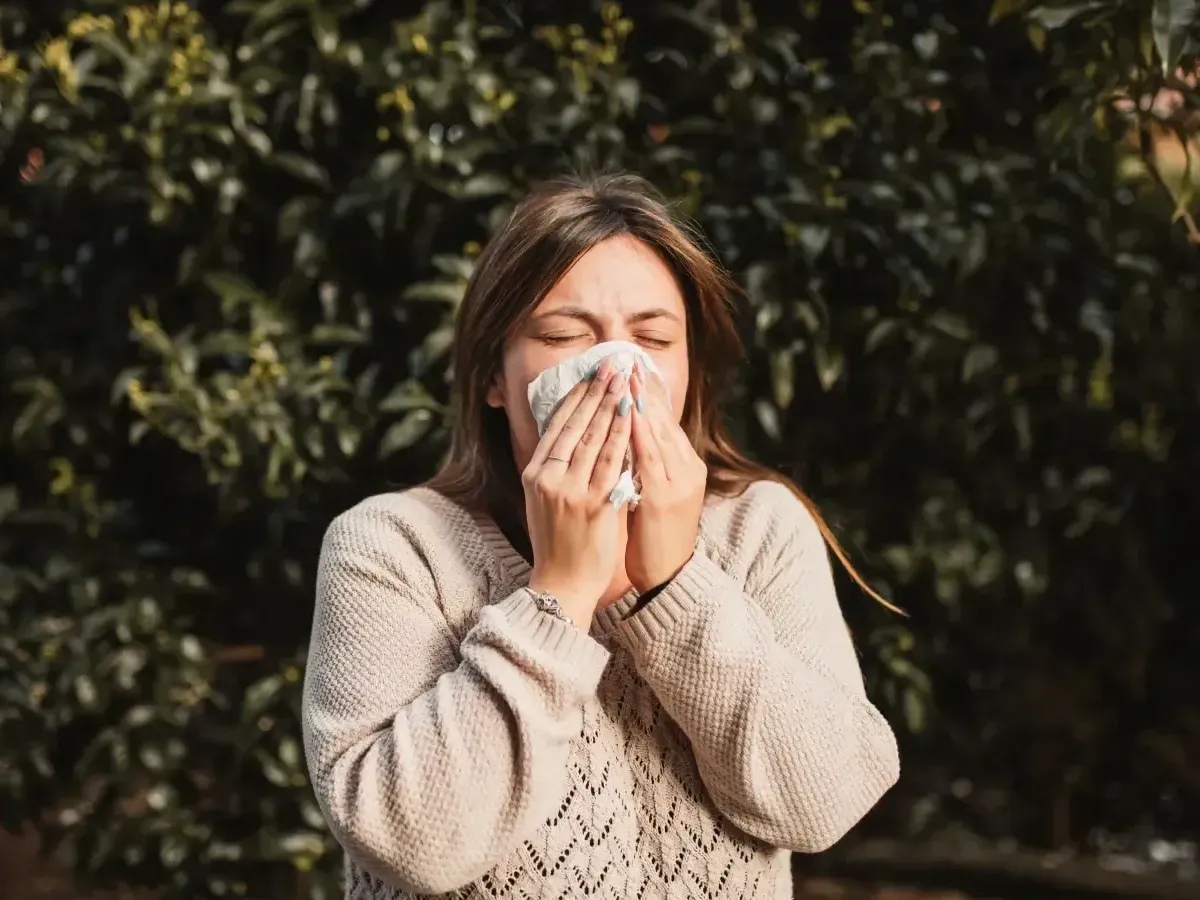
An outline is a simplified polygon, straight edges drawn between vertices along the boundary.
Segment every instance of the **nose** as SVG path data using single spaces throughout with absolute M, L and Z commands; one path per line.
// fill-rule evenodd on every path
M 634 338 L 631 326 L 623 317 L 615 316 L 610 317 L 606 316 L 597 322 L 598 339 L 602 342 L 619 341 L 632 342 Z

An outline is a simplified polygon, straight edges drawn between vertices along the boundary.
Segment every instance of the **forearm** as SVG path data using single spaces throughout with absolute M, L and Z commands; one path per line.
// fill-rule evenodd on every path
M 537 610 L 525 591 L 519 591 L 502 603 L 486 608 L 461 647 L 461 663 L 407 703 L 392 708 L 356 706 L 352 720 L 338 715 L 338 699 L 317 680 L 306 694 L 305 723 L 311 758 L 321 761 L 314 767 L 314 785 L 334 835 L 360 864 L 388 883 L 419 893 L 447 892 L 476 879 L 512 850 L 559 803 L 570 741 L 579 733 L 582 704 L 593 694 L 608 653 L 586 634 Z
M 621 624 L 623 634 L 635 656 L 640 673 L 653 688 L 663 706 L 690 738 L 701 776 L 722 813 L 743 830 L 774 845 L 805 852 L 823 849 L 835 842 L 872 807 L 898 776 L 898 758 L 892 731 L 858 685 L 840 679 L 816 657 L 782 646 L 769 618 L 715 563 L 698 554 L 652 601 Z

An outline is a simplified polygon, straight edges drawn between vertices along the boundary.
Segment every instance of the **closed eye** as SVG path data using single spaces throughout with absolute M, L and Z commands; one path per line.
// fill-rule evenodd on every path
M 551 334 L 540 336 L 540 340 L 550 345 L 556 346 L 563 345 L 578 341 L 588 337 L 584 334 Z
M 674 341 L 648 336 L 637 336 L 637 341 L 647 347 L 660 350 L 670 347 Z

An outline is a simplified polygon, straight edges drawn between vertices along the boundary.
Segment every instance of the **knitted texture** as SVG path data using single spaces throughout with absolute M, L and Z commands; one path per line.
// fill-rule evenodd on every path
M 761 481 L 735 499 L 709 499 L 693 558 L 661 593 L 635 613 L 633 593 L 597 614 L 589 634 L 538 610 L 525 586 L 531 570 L 489 519 L 471 514 L 426 488 L 372 497 L 337 518 L 327 532 L 319 566 L 316 612 L 304 692 L 304 740 L 315 791 L 330 828 L 347 853 L 348 900 L 391 900 L 435 893 L 457 898 L 676 900 L 792 897 L 789 851 L 817 852 L 833 844 L 868 811 L 899 776 L 898 754 L 890 727 L 866 697 L 858 662 L 836 598 L 827 553 L 813 518 L 786 487 Z

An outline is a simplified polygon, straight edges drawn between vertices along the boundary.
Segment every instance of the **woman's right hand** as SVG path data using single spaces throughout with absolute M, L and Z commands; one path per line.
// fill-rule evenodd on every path
M 607 498 L 621 471 L 631 435 L 627 378 L 613 373 L 606 359 L 591 382 L 583 382 L 570 392 L 552 419 L 522 477 L 526 503 L 527 521 L 534 559 L 529 588 L 554 595 L 579 628 L 588 628 L 601 596 L 610 583 L 623 552 L 620 543 L 619 512 Z

